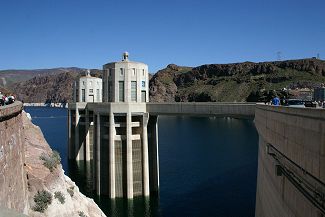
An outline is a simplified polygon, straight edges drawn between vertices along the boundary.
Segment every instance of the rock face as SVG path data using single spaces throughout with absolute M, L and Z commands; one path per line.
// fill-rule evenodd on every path
M 21 105 L 14 104 L 4 107 L 0 107 L 0 206 L 6 207 L 21 212 L 27 213 L 29 208 L 27 201 L 28 199 L 28 193 L 26 175 L 24 168 L 25 157 L 24 150 L 24 132 L 22 124 L 22 114 L 20 113 Z
M 178 76 L 176 75 L 183 73 L 188 72 L 192 69 L 189 67 L 184 67 L 178 66 L 174 64 L 170 64 L 164 69 L 159 71 L 150 79 L 149 86 L 150 101 L 157 102 L 170 102 L 175 101 L 175 99 L 177 91 L 177 86 L 175 82 L 174 83 L 174 78 Z
M 174 65 L 169 65 L 164 69 L 157 72 L 150 81 L 150 97 L 151 101 L 162 102 L 185 101 L 240 101 L 261 100 L 268 95 L 268 91 L 277 90 L 286 87 L 286 88 L 295 87 L 300 88 L 307 87 L 311 88 L 318 86 L 325 81 L 325 61 L 314 59 L 303 59 L 301 60 L 295 60 L 257 63 L 249 62 L 229 64 L 212 64 L 199 66 L 194 68 L 182 67 Z
M 72 99 L 72 91 L 71 87 L 75 78 L 85 73 L 86 69 L 79 68 L 75 67 L 65 68 L 61 67 L 61 68 L 46 69 L 24 70 L 0 70 L 0 91 L 5 93 L 6 95 L 11 94 L 17 95 L 19 100 L 26 102 L 65 102 Z M 100 70 L 93 69 L 91 73 L 95 76 L 99 76 Z
M 44 138 L 40 128 L 32 124 L 25 114 L 23 116 L 23 124 L 25 136 L 26 152 L 25 151 L 26 173 L 28 178 L 27 182 L 29 191 L 29 207 L 33 207 L 35 204 L 33 199 L 38 190 L 48 190 L 53 196 L 55 192 L 61 192 L 65 198 L 65 203 L 61 204 L 57 199 L 53 198 L 52 204 L 48 207 L 44 213 L 35 212 L 30 208 L 28 215 L 31 216 L 50 216 L 48 217 L 57 216 L 78 216 L 78 212 L 82 212 L 87 216 L 92 217 L 106 216 L 104 214 L 93 200 L 88 198 L 81 193 L 80 194 L 78 187 L 74 184 L 69 177 L 65 176 L 61 164 L 52 172 L 43 165 L 43 161 L 39 158 L 43 154 L 51 155 L 52 151 Z M 73 197 L 68 193 L 69 189 L 73 191 Z
M 79 73 L 85 71 L 85 69 L 78 68 L 74 67 L 66 68 L 60 67 L 62 68 L 44 69 L 24 70 L 0 70 L 0 88 L 4 87 L 5 88 L 11 88 L 13 84 L 22 82 L 26 81 L 35 77 L 53 75 L 60 74 L 66 72 L 75 73 Z
M 44 102 L 48 101 L 53 102 L 66 102 L 72 99 L 72 95 L 73 83 L 78 75 L 77 73 L 65 72 L 57 75 L 38 76 L 24 82 L 14 84 L 12 87 L 12 91 L 16 93 L 18 99 L 22 100 L 25 102 Z
M 75 216 L 79 216 L 79 212 L 89 217 L 96 217 L 105 216 L 93 200 L 88 198 L 81 193 L 76 185 L 71 181 L 69 177 L 65 176 L 60 163 L 51 171 L 44 165 L 44 161 L 39 156 L 49 156 L 53 153 L 51 149 L 44 138 L 40 128 L 32 124 L 25 112 L 21 112 L 22 105 L 19 101 L 15 103 L 4 107 L 0 107 L 0 201 L 0 207 L 5 207 L 32 216 L 40 217 L 46 216 L 50 217 L 61 216 L 66 217 Z M 37 191 L 47 190 L 53 197 L 52 202 L 45 211 L 44 213 L 34 211 L 33 207 L 35 206 L 34 197 Z M 55 192 L 61 192 L 65 200 L 62 205 L 59 200 L 54 198 Z M 0 208 L 0 216 L 3 214 Z

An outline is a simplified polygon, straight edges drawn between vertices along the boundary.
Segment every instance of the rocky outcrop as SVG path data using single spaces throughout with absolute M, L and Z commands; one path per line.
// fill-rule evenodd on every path
M 150 79 L 149 86 L 150 101 L 157 102 L 170 102 L 175 101 L 175 99 L 177 91 L 177 86 L 175 82 L 174 81 L 175 76 L 176 78 L 176 74 L 183 73 L 191 70 L 191 68 L 187 67 L 181 67 L 174 64 L 170 64 L 164 69 L 159 71 Z
M 74 67 L 70 67 L 66 68 L 62 67 L 61 68 L 43 69 L 22 70 L 0 70 L 0 88 L 4 87 L 9 89 L 11 88 L 13 84 L 23 82 L 31 79 L 35 77 L 43 76 L 54 75 L 60 74 L 65 72 L 74 73 L 80 73 L 86 70 L 84 69 Z
M 73 83 L 79 74 L 70 72 L 68 73 L 65 72 L 57 75 L 38 76 L 24 82 L 18 83 L 12 86 L 12 91 L 16 93 L 17 98 L 26 102 L 47 102 L 45 101 L 52 102 L 66 102 L 72 99 L 72 95 Z
M 44 102 L 53 103 L 63 103 L 70 102 L 73 97 L 73 84 L 76 79 L 80 76 L 84 74 L 85 70 L 73 70 L 66 72 L 57 73 L 48 75 L 37 76 L 25 81 L 12 84 L 10 88 L 16 95 L 18 99 L 27 102 L 39 102 L 46 103 Z M 91 70 L 92 76 L 101 77 L 101 70 Z M 73 69 L 79 69 L 75 68 Z
M 28 197 L 28 193 L 26 175 L 24 168 L 25 157 L 24 150 L 24 133 L 22 123 L 22 116 L 21 111 L 22 107 L 21 103 L 17 103 L 4 107 L 0 107 L 0 206 L 6 207 L 26 214 L 29 209 L 29 204 L 27 203 Z
M 150 97 L 151 101 L 162 102 L 185 101 L 248 101 L 251 99 L 262 101 L 269 95 L 272 97 L 273 90 L 279 90 L 283 88 L 313 88 L 322 84 L 325 80 L 325 61 L 317 59 L 304 59 L 300 60 L 294 60 L 256 63 L 250 62 L 227 64 L 212 64 L 204 65 L 192 68 L 180 67 L 173 64 L 168 66 L 154 75 L 150 82 Z M 257 98 L 260 94 L 261 98 Z
M 45 162 L 41 156 L 51 156 L 53 152 L 47 143 L 39 127 L 35 126 L 28 118 L 25 112 L 22 112 L 22 105 L 19 101 L 4 107 L 0 107 L 0 203 L 0 207 L 5 207 L 32 216 L 40 217 L 46 216 L 50 217 L 61 216 L 79 216 L 79 212 L 89 217 L 93 217 L 105 216 L 93 200 L 88 198 L 81 193 L 75 183 L 71 181 L 69 177 L 65 176 L 61 164 L 56 162 L 55 166 L 50 170 L 49 164 L 44 164 Z M 52 202 L 43 213 L 34 211 L 35 204 L 34 197 L 38 191 L 47 190 L 52 196 Z M 55 192 L 59 192 L 65 198 L 62 204 L 59 200 L 54 198 Z M 0 216 L 3 214 L 0 208 Z
M 33 209 L 29 209 L 29 216 L 68 216 L 66 217 L 74 216 L 78 216 L 78 212 L 83 212 L 86 216 L 93 217 L 106 216 L 104 214 L 93 200 L 88 198 L 78 191 L 79 189 L 71 179 L 64 174 L 61 164 L 51 172 L 48 168 L 43 165 L 44 161 L 40 159 L 40 156 L 45 154 L 49 156 L 52 154 L 52 150 L 47 143 L 39 127 L 32 124 L 25 114 L 22 117 L 25 136 L 25 159 L 27 180 L 29 193 L 28 192 L 29 198 L 28 203 L 31 208 L 35 205 L 34 200 L 34 196 L 38 191 L 45 190 L 54 195 L 55 192 L 61 192 L 65 198 L 64 204 L 61 204 L 58 200 L 53 198 L 51 205 L 42 213 L 33 211 Z M 70 195 L 72 190 L 73 196 Z

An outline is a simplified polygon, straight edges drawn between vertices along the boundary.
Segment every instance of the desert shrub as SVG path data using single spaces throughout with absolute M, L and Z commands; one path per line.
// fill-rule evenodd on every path
M 61 193 L 63 192 L 57 191 L 54 193 L 54 198 L 58 199 L 61 204 L 64 204 L 65 202 L 65 196 Z
M 83 211 L 78 211 L 78 215 L 81 217 L 87 217 L 84 213 Z
M 43 160 L 43 165 L 49 169 L 51 173 L 56 168 L 58 164 L 60 164 L 61 159 L 59 153 L 57 151 L 53 151 L 51 155 L 50 156 L 45 153 L 42 153 L 40 157 L 41 160 Z
M 68 194 L 69 193 L 72 198 L 74 194 L 74 187 L 72 186 L 68 188 L 67 189 Z
M 45 190 L 41 190 L 43 191 L 38 191 L 36 195 L 34 195 L 34 199 L 35 205 L 31 208 L 35 211 L 43 213 L 52 202 L 52 194 L 49 192 Z

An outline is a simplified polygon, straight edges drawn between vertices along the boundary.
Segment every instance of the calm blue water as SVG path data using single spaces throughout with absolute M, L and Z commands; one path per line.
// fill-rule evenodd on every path
M 31 114 L 34 123 L 40 126 L 47 140 L 52 148 L 60 152 L 64 169 L 69 176 L 75 181 L 83 193 L 94 198 L 99 205 L 107 215 L 119 217 L 124 216 L 147 216 L 176 217 L 181 216 L 192 217 L 213 217 L 253 217 L 255 209 L 256 179 L 257 173 L 257 160 L 258 136 L 252 120 L 246 120 L 223 118 L 187 117 L 171 117 L 165 116 L 159 117 L 159 146 L 160 168 L 160 196 L 153 196 L 149 199 L 137 198 L 131 201 L 120 199 L 113 201 L 106 197 L 97 197 L 92 193 L 91 169 L 91 163 L 76 163 L 67 161 L 67 110 L 55 108 L 29 108 L 25 110 Z

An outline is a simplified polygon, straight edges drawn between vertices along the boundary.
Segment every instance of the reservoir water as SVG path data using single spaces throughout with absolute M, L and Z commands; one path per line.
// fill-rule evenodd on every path
M 28 107 L 24 109 L 31 114 L 34 124 L 40 126 L 46 139 L 52 148 L 59 151 L 62 159 L 62 164 L 66 174 L 77 184 L 82 192 L 89 197 L 93 197 L 96 202 L 108 216 L 122 217 L 142 217 L 146 216 L 159 217 L 239 217 L 254 217 L 255 207 L 257 163 L 258 135 L 252 120 L 225 118 L 191 117 L 183 117 L 161 116 L 158 123 L 159 131 L 160 191 L 159 195 L 151 196 L 148 200 L 140 197 L 128 201 L 124 199 L 111 200 L 105 196 L 97 197 L 92 191 L 92 170 L 91 163 L 67 161 L 67 110 L 58 108 Z

